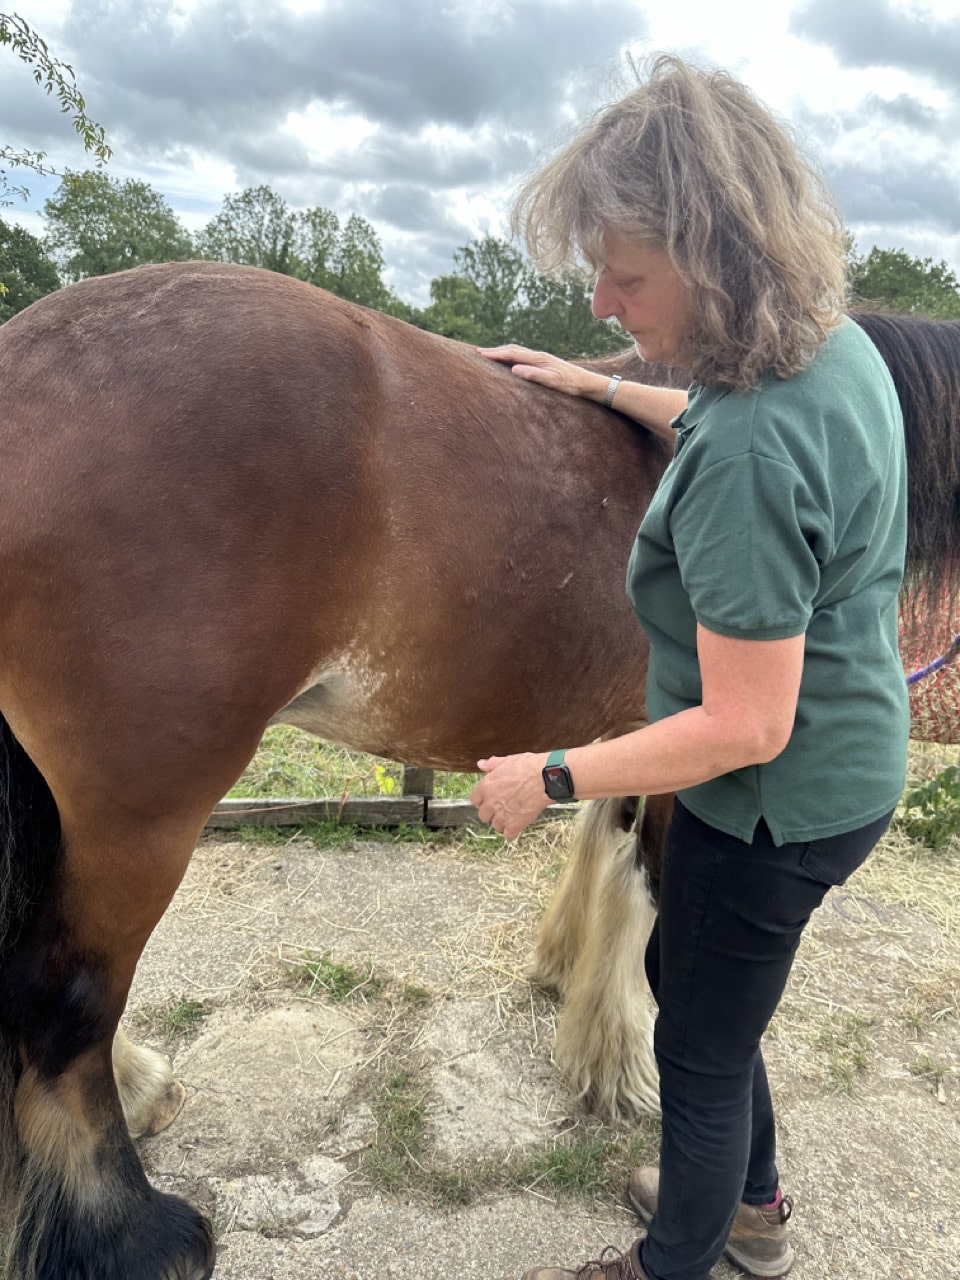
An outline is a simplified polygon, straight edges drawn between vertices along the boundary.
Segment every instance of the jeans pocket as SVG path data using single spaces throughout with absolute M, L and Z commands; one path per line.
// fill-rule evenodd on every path
M 892 817 L 892 812 L 857 830 L 809 842 L 803 849 L 799 861 L 800 867 L 812 878 L 829 887 L 842 885 L 865 860 L 887 828 Z

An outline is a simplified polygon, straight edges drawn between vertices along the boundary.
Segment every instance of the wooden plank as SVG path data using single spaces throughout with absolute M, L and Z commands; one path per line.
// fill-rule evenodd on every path
M 287 798 L 273 800 L 259 799 L 225 799 L 217 805 L 206 824 L 207 829 L 227 829 L 245 826 L 300 826 L 311 822 L 337 820 L 347 824 L 392 826 L 399 825 L 422 825 L 424 817 L 424 800 L 422 796 L 400 797 L 325 798 L 314 800 Z
M 403 796 L 418 795 L 428 797 L 432 797 L 434 793 L 434 769 L 404 765 L 403 770 L 402 792 Z

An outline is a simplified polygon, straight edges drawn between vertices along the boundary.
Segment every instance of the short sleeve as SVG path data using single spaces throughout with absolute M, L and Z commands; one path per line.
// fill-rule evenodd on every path
M 676 499 L 669 522 L 681 578 L 699 623 L 720 635 L 760 639 L 780 639 L 805 632 L 820 584 L 821 567 L 830 542 L 830 514 L 817 508 L 801 473 L 792 465 L 748 451 L 716 462 L 695 477 Z

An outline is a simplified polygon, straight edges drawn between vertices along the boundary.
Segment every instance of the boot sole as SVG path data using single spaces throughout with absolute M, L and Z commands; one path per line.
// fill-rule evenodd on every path
M 779 1280 L 788 1275 L 794 1264 L 795 1254 L 791 1246 L 787 1246 L 787 1257 L 773 1265 L 778 1269 L 758 1271 L 754 1262 L 745 1260 L 736 1253 L 736 1246 L 724 1248 L 724 1255 L 749 1276 L 759 1280 Z M 626 1206 L 646 1224 L 652 1220 L 653 1214 L 634 1200 L 628 1189 L 625 1199 Z

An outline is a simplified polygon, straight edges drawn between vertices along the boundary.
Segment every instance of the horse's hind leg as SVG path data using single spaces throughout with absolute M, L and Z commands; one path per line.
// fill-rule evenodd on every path
M 190 1205 L 149 1187 L 128 1133 L 114 1075 L 112 1052 L 115 1033 L 141 949 L 177 887 L 194 846 L 203 819 L 123 820 L 99 808 L 84 817 L 61 803 L 64 843 L 57 871 L 24 938 L 4 966 L 2 987 L 5 1033 L 17 1042 L 20 1060 L 13 1113 L 20 1151 L 18 1193 L 10 1252 L 10 1275 L 20 1280 L 201 1280 L 212 1273 L 214 1251 L 208 1223 Z
M 121 1106 L 130 1136 L 135 1139 L 160 1133 L 170 1125 L 183 1107 L 186 1095 L 182 1084 L 175 1079 L 170 1062 L 156 1051 L 131 1043 L 121 1025 L 117 1027 L 112 1049 L 113 1067 Z

